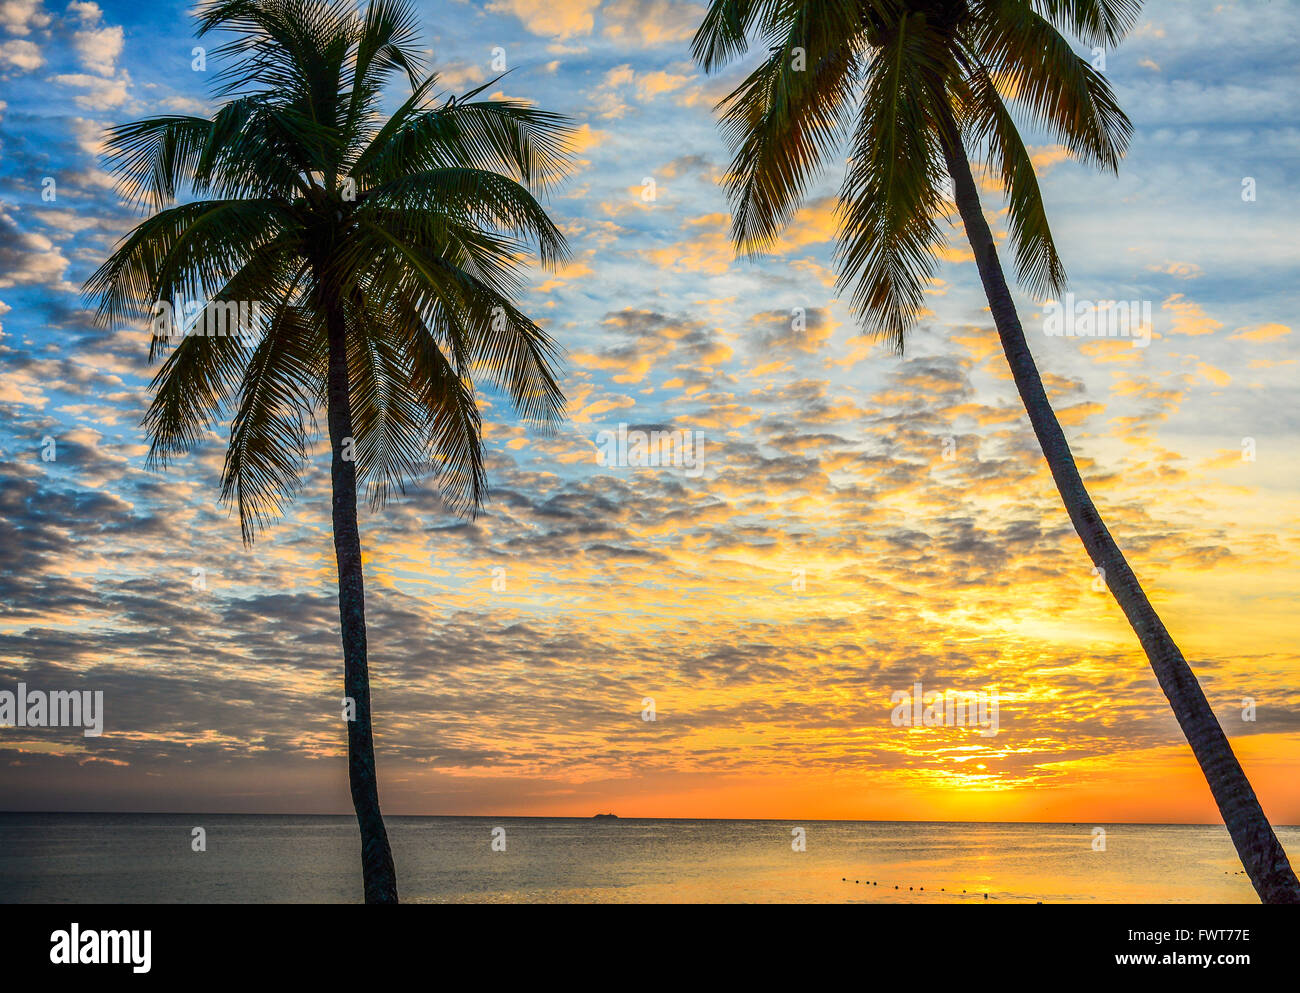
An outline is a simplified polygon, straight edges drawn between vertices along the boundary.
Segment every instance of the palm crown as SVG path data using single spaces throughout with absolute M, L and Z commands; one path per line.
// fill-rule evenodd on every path
M 536 199 L 566 171 L 568 119 L 510 99 L 476 99 L 486 85 L 458 100 L 435 98 L 436 75 L 423 75 L 412 5 L 406 0 L 376 0 L 361 14 L 351 2 L 308 0 L 226 0 L 199 8 L 199 35 L 225 28 L 238 33 L 214 53 L 234 60 L 217 77 L 217 96 L 228 100 L 211 119 L 167 115 L 120 126 L 109 132 L 107 159 L 125 196 L 156 212 L 141 223 L 86 283 L 103 324 L 141 317 L 160 299 L 256 301 L 266 309 L 257 337 L 186 335 L 159 367 L 145 420 L 154 464 L 189 449 L 225 412 L 233 415 L 222 480 L 222 498 L 237 508 L 246 541 L 295 491 L 328 389 L 329 325 L 345 327 L 347 386 L 356 469 L 374 504 L 432 465 L 453 509 L 474 514 L 487 494 L 473 374 L 507 393 L 523 416 L 544 425 L 560 417 L 563 401 L 552 366 L 559 353 L 550 337 L 510 301 L 521 286 L 518 262 L 533 245 L 545 266 L 567 257 L 566 241 Z M 386 120 L 379 111 L 383 88 L 396 76 L 408 79 L 411 94 Z M 164 338 L 154 335 L 150 359 L 165 351 Z M 187 190 L 199 199 L 176 203 Z
M 1132 131 L 1103 76 L 1073 50 L 1059 30 L 1067 30 L 1089 45 L 1115 44 L 1130 30 L 1141 8 L 1138 0 L 714 0 L 693 41 L 694 56 L 708 72 L 747 51 L 751 32 L 770 45 L 768 57 L 723 102 L 723 134 L 735 156 L 725 184 L 732 206 L 733 239 L 740 250 L 753 254 L 771 245 L 790 221 L 808 185 L 833 153 L 848 141 L 848 163 L 839 199 L 838 264 L 841 288 L 852 286 L 852 304 L 866 326 L 892 339 L 898 349 L 920 314 L 940 235 L 937 220 L 948 213 L 943 143 L 961 137 L 984 149 L 1006 192 L 1010 232 L 1021 282 L 1041 295 L 1064 288 L 1065 274 L 1050 231 L 1033 166 L 1009 105 L 1056 138 L 1077 158 L 1115 170 Z

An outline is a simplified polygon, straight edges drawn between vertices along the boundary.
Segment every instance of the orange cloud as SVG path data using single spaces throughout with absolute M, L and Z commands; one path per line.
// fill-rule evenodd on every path
M 1172 334 L 1199 335 L 1210 334 L 1222 327 L 1222 323 L 1207 316 L 1199 305 L 1185 298 L 1182 293 L 1172 295 L 1162 303 L 1162 309 L 1172 311 L 1171 325 L 1168 332 Z

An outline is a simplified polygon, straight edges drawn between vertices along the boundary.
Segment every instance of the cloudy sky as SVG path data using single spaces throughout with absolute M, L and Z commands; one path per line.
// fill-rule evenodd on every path
M 362 521 L 382 801 L 388 812 L 685 816 L 1214 821 L 1214 805 L 1140 650 L 1068 525 L 1009 378 L 970 256 L 954 226 L 929 291 L 929 312 L 901 356 L 860 333 L 831 273 L 837 169 L 826 173 L 774 252 L 757 262 L 733 259 L 720 177 L 728 159 L 711 110 L 746 67 L 705 78 L 688 58 L 700 6 L 666 0 L 421 0 L 426 46 L 449 94 L 489 81 L 496 48 L 513 71 L 490 89 L 570 114 L 580 126 L 577 167 L 549 204 L 575 252 L 559 273 L 536 272 L 522 303 L 564 345 L 569 421 L 554 437 L 537 436 L 483 396 L 493 502 L 472 526 L 450 516 L 428 479 Z M 103 690 L 106 730 L 0 729 L 0 805 L 6 809 L 348 811 L 326 451 L 320 444 L 297 504 L 249 550 L 217 496 L 225 428 L 163 474 L 144 468 L 147 336 L 141 328 L 93 329 L 78 287 L 134 220 L 95 158 L 106 125 L 161 113 L 208 114 L 214 62 L 198 72 L 187 4 L 0 0 L 0 688 Z M 1091 174 L 1041 135 L 1028 135 L 1075 296 L 1150 303 L 1151 343 L 1047 336 L 1044 300 L 1018 296 L 1030 343 L 1096 499 L 1206 691 L 1273 819 L 1300 823 L 1300 695 L 1294 596 L 1300 583 L 1300 428 L 1296 415 L 1297 7 L 1285 0 L 1160 1 L 1104 66 L 1137 132 L 1118 177 Z M 926 689 L 997 692 L 1000 730 L 895 727 L 890 695 L 919 681 Z M 622 424 L 673 427 L 702 440 L 703 471 L 599 464 L 597 438 Z M 997 186 L 983 182 L 986 211 L 1000 236 L 1006 225 Z

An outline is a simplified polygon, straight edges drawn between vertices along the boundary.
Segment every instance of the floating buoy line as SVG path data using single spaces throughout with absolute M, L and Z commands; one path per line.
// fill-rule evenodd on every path
M 858 885 L 878 886 L 880 881 L 863 881 L 855 878 L 852 883 Z M 918 887 L 909 886 L 907 891 L 916 892 L 925 892 L 925 886 Z M 983 892 L 983 899 L 988 900 L 990 897 L 988 892 Z M 841 882 L 850 882 L 846 877 L 841 877 Z M 900 884 L 895 884 L 893 888 L 896 890 L 900 890 Z M 946 888 L 942 887 L 938 891 L 942 893 L 946 892 Z M 961 894 L 967 894 L 968 890 L 962 889 Z

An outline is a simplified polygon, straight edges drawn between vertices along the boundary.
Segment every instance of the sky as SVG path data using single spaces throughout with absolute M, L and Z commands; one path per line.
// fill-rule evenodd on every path
M 833 273 L 837 157 L 770 254 L 735 259 L 721 178 L 729 161 L 713 112 L 753 60 L 706 77 L 689 58 L 701 6 L 667 0 L 420 2 L 427 53 L 448 95 L 491 81 L 502 57 L 511 72 L 487 89 L 573 117 L 575 167 L 546 205 L 571 242 L 573 259 L 554 273 L 532 269 L 520 304 L 563 345 L 567 422 L 550 437 L 518 423 L 498 397 L 481 394 L 492 502 L 473 524 L 453 516 L 428 478 L 361 519 L 381 799 L 386 813 L 722 817 L 1215 822 L 1215 806 L 1137 643 L 1070 528 L 1010 380 L 968 247 L 950 218 L 922 320 L 900 355 L 863 333 Z M 164 472 L 145 468 L 148 334 L 141 328 L 94 328 L 79 286 L 137 219 L 96 159 L 106 126 L 162 113 L 210 114 L 215 59 L 201 64 L 188 4 L 0 0 L 0 689 L 103 691 L 103 735 L 72 728 L 0 728 L 0 809 L 348 812 L 327 446 L 319 440 L 296 504 L 249 549 L 218 495 L 226 424 Z M 1095 500 L 1199 679 L 1272 820 L 1300 824 L 1300 672 L 1295 605 L 1300 579 L 1300 423 L 1297 407 L 1297 7 L 1282 0 L 1154 3 L 1103 67 L 1136 131 L 1117 176 L 1070 161 L 1048 135 L 1027 131 L 1052 226 L 1077 299 L 1149 305 L 1150 342 L 1048 335 L 1049 301 L 1016 291 L 1029 343 Z M 997 694 L 997 734 L 969 726 L 898 726 L 893 699 L 920 682 L 925 690 Z M 698 467 L 609 464 L 600 442 L 621 427 L 684 431 L 697 443 Z M 984 208 L 1000 241 L 1007 226 L 997 182 L 980 171 Z

